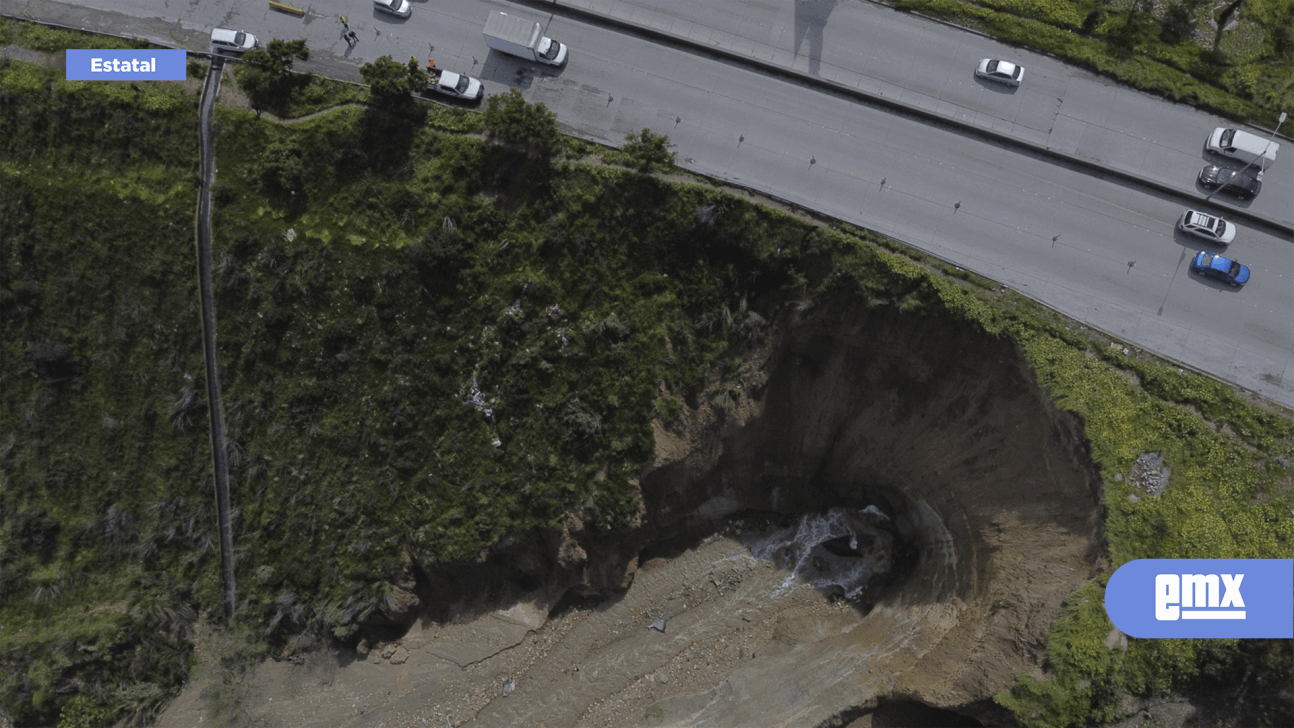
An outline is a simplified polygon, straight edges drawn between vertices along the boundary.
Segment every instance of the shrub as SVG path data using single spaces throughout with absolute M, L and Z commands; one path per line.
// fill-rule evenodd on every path
M 670 150 L 671 145 L 667 136 L 654 134 L 648 129 L 644 129 L 640 132 L 632 132 L 626 136 L 626 142 L 621 149 L 606 152 L 603 156 L 608 163 L 618 164 L 643 172 L 659 171 L 664 172 L 673 168 L 676 154 Z
M 489 97 L 484 115 L 484 124 L 487 138 L 495 142 L 523 149 L 530 154 L 541 157 L 551 157 L 559 147 L 561 137 L 557 125 L 556 116 L 541 103 L 528 104 L 516 88 L 503 95 L 496 94 Z
M 412 94 L 422 88 L 426 81 L 426 76 L 413 58 L 407 65 L 396 62 L 388 55 L 383 55 L 374 61 L 362 65 L 359 71 L 369 86 L 370 100 L 374 105 L 391 110 L 404 111 L 412 106 Z

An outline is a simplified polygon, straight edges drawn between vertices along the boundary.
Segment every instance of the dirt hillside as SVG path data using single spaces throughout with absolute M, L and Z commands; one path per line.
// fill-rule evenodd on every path
M 573 514 L 565 532 L 518 537 L 486 563 L 419 572 L 424 617 L 401 637 L 264 663 L 251 676 L 239 717 L 251 725 L 480 726 L 794 726 L 870 724 L 869 710 L 887 703 L 891 714 L 962 725 L 1001 720 L 988 699 L 1021 672 L 1039 673 L 1047 632 L 1071 592 L 1095 573 L 1101 539 L 1098 482 L 1085 453 L 1079 422 L 1051 405 L 1012 342 L 989 337 L 950 321 L 867 309 L 853 296 L 840 295 L 780 325 L 782 335 L 736 370 L 741 393 L 734 410 L 697 407 L 681 428 L 658 430 L 657 460 L 640 478 L 645 508 L 637 529 L 614 534 L 598 533 Z M 158 723 L 183 728 L 211 723 L 209 702 L 196 681 Z

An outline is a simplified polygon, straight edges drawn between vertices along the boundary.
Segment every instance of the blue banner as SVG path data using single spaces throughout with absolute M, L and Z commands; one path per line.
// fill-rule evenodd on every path
M 66 80 L 138 81 L 143 80 L 186 80 L 186 50 L 124 50 L 68 49 L 66 53 Z
M 1294 559 L 1141 559 L 1126 563 L 1112 575 L 1106 588 L 1105 605 L 1108 616 L 1118 629 L 1131 636 L 1144 638 L 1294 638 Z

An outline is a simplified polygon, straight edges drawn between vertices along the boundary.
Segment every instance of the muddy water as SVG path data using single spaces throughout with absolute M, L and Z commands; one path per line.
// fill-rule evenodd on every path
M 876 526 L 890 520 L 873 505 L 861 511 L 833 507 L 824 513 L 803 514 L 792 527 L 776 529 L 764 535 L 753 535 L 743 539 L 754 558 L 773 563 L 788 573 L 773 597 L 800 582 L 809 584 L 823 593 L 853 599 L 861 595 L 870 579 L 888 569 L 891 562 L 892 544 L 889 534 L 878 531 Z

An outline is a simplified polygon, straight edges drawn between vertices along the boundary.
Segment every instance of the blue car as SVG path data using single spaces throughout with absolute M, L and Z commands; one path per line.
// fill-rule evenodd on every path
M 1236 287 L 1243 285 L 1250 279 L 1250 268 L 1223 256 L 1207 252 L 1200 252 L 1192 259 L 1191 266 L 1192 272 L 1217 279 Z

